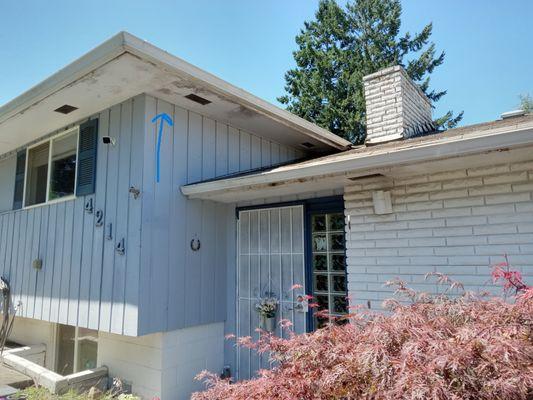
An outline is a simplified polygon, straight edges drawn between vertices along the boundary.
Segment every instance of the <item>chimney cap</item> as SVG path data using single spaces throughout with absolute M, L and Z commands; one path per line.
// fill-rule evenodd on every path
M 391 73 L 399 71 L 404 69 L 399 65 L 395 65 L 393 66 L 378 70 L 379 71 L 364 76 L 362 81 L 367 81 L 383 76 L 387 75 Z

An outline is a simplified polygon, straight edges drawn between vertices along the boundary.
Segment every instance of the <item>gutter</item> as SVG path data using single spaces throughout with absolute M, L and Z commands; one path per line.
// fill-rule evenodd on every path
M 460 135 L 453 137 L 440 137 L 434 141 L 418 143 L 412 146 L 398 149 L 389 148 L 382 151 L 378 150 L 365 154 L 339 154 L 328 159 L 313 161 L 300 165 L 295 164 L 252 175 L 208 182 L 185 185 L 180 188 L 183 195 L 192 198 L 203 198 L 222 192 L 257 186 L 271 186 L 291 180 L 298 180 L 303 181 L 323 176 L 342 175 L 349 171 L 388 167 L 402 164 L 419 162 L 478 153 L 503 148 L 514 147 L 533 144 L 533 124 L 530 120 L 528 123 L 498 128 L 478 134 Z

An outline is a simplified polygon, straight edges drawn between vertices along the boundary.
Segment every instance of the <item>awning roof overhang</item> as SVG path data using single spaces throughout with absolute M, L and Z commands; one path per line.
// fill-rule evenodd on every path
M 370 175 L 377 172 L 392 176 L 407 174 L 414 175 L 432 171 L 457 169 L 463 166 L 472 167 L 533 158 L 533 137 L 533 116 L 510 121 L 497 121 L 493 123 L 480 125 L 484 128 L 477 130 L 470 127 L 458 129 L 456 133 L 435 135 L 417 139 L 354 150 L 256 173 L 230 178 L 190 184 L 181 187 L 181 192 L 189 198 L 206 199 L 223 202 L 236 202 L 325 190 L 341 188 L 355 177 Z M 511 153 L 505 150 L 519 149 Z
M 142 93 L 152 95 L 247 131 L 266 137 L 283 144 L 299 147 L 305 142 L 311 143 L 318 153 L 345 149 L 349 146 L 349 142 L 309 122 L 271 104 L 200 69 L 126 32 L 121 32 L 31 89 L 0 108 L 0 154 L 6 153 L 49 133 L 94 114 L 106 108 Z M 210 101 L 208 105 L 201 105 L 184 97 L 192 92 Z M 66 104 L 79 108 L 66 116 L 53 111 Z

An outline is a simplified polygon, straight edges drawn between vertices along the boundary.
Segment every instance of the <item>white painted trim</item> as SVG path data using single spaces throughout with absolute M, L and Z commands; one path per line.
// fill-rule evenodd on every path
M 402 164 L 426 161 L 479 153 L 502 148 L 508 148 L 533 144 L 533 120 L 519 125 L 507 126 L 503 128 L 496 127 L 491 129 L 450 137 L 435 135 L 434 140 L 422 141 L 402 148 L 402 143 L 398 141 L 398 148 L 378 148 L 374 151 L 370 150 L 366 153 L 356 153 L 348 152 L 322 159 L 296 164 L 281 167 L 251 175 L 181 186 L 181 193 L 191 198 L 200 198 L 204 199 L 213 198 L 220 192 L 244 188 L 250 190 L 257 186 L 268 185 L 293 180 L 307 180 L 322 176 L 342 175 L 349 171 L 353 171 L 391 166 Z
M 126 32 L 119 33 L 37 85 L 0 108 L 0 124 L 73 83 L 84 76 L 126 52 L 153 63 L 168 72 L 188 76 L 206 86 L 211 90 L 240 104 L 332 147 L 338 149 L 345 149 L 351 146 L 350 142 L 322 128 L 245 91 L 161 49 Z

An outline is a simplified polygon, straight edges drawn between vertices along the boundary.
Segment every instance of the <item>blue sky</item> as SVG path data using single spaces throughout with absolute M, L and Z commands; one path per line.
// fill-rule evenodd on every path
M 4 104 L 119 31 L 126 30 L 232 83 L 272 102 L 283 93 L 285 71 L 293 65 L 292 52 L 295 48 L 294 38 L 305 21 L 313 17 L 317 4 L 316 0 L 179 0 L 173 1 L 97 0 L 80 2 L 62 0 L 38 1 L 19 0 L 2 2 L 0 17 L 0 104 Z M 446 50 L 446 62 L 433 74 L 432 86 L 449 92 L 436 106 L 435 117 L 448 110 L 465 111 L 463 125 L 495 119 L 503 112 L 517 108 L 519 93 L 533 93 L 533 43 L 531 25 L 533 21 L 533 0 L 404 0 L 403 30 L 418 31 L 431 20 L 434 25 L 433 39 L 439 50 Z

